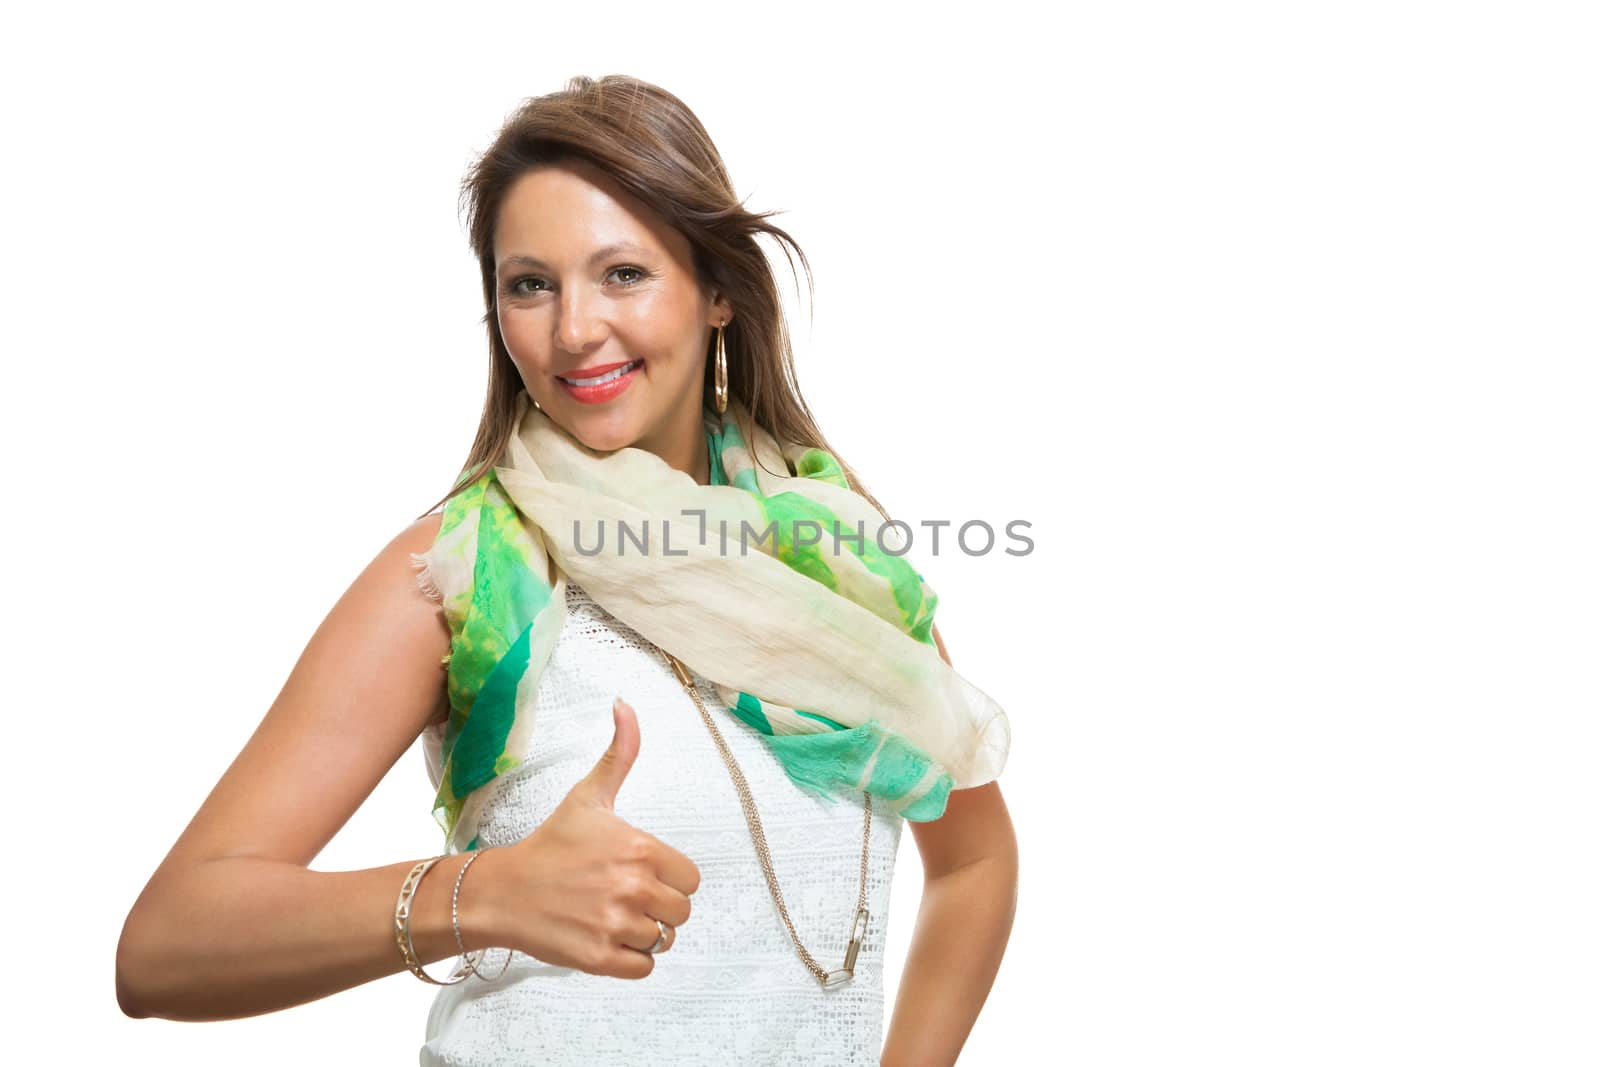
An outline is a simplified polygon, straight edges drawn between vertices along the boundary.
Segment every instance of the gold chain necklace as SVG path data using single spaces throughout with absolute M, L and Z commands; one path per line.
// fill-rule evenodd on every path
M 825 989 L 841 986 L 852 980 L 856 959 L 865 934 L 869 913 L 866 907 L 866 886 L 871 819 L 870 794 L 864 792 L 864 817 L 859 896 L 843 967 L 831 972 L 824 969 L 800 942 L 779 890 L 765 837 L 746 781 L 705 705 L 689 672 L 676 657 L 657 646 L 653 646 L 665 656 L 680 682 L 694 701 L 720 752 L 738 791 L 764 873 L 774 900 L 802 961 Z

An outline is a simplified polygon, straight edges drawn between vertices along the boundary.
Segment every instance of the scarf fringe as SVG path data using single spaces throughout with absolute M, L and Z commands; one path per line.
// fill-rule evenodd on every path
M 429 599 L 442 604 L 443 600 L 443 595 L 432 576 L 429 566 L 429 558 L 427 554 L 410 553 L 410 557 L 413 567 L 417 569 L 416 581 L 419 588 Z

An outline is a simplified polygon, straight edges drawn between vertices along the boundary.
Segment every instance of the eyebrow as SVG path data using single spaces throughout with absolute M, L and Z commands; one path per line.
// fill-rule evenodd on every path
M 647 250 L 635 243 L 623 241 L 610 244 L 595 251 L 588 259 L 588 265 L 592 266 L 604 259 L 622 252 L 648 254 Z M 503 272 L 512 267 L 529 267 L 543 269 L 549 269 L 548 265 L 536 257 L 525 255 L 512 255 L 501 261 L 497 266 L 497 272 Z

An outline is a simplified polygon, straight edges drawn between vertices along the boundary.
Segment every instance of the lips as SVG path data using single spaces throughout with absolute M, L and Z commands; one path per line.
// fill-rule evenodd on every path
M 633 360 L 577 369 L 566 376 L 556 376 L 556 380 L 569 397 L 582 404 L 602 404 L 614 399 L 629 387 L 643 366 L 644 360 Z M 586 381 L 590 384 L 578 384 L 571 379 L 575 379 L 579 382 Z M 604 381 L 594 381 L 603 377 Z
M 637 360 L 626 360 L 590 367 L 581 368 L 557 377 L 570 384 L 595 378 L 617 369 L 629 366 Z

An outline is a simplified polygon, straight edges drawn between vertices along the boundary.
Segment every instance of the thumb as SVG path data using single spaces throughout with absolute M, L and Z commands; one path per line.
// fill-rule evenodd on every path
M 635 710 L 619 697 L 613 703 L 614 736 L 611 743 L 586 778 L 588 801 L 609 810 L 613 809 L 616 795 L 634 763 L 639 750 L 640 736 Z

